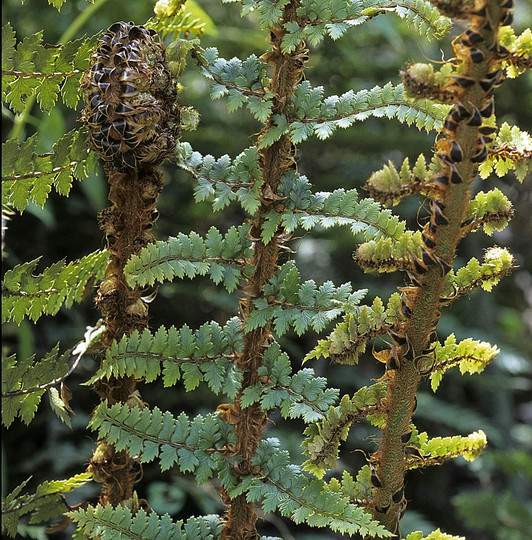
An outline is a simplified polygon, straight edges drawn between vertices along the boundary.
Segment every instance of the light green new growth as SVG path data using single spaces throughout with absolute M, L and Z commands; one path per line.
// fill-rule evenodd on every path
M 89 153 L 84 130 L 71 130 L 54 144 L 52 153 L 36 154 L 37 133 L 20 144 L 16 139 L 9 140 L 2 144 L 2 204 L 13 206 L 21 213 L 31 200 L 40 206 L 44 205 L 53 187 L 59 194 L 67 196 L 71 189 L 73 178 L 80 180 L 87 176 L 87 172 L 95 170 L 96 164 L 95 153 Z
M 11 320 L 18 324 L 26 317 L 36 322 L 42 315 L 55 315 L 62 306 L 69 308 L 75 302 L 80 302 L 89 292 L 88 288 L 93 280 L 99 279 L 103 276 L 109 256 L 107 252 L 98 251 L 90 254 L 75 262 L 65 264 L 65 261 L 60 261 L 45 269 L 42 274 L 34 275 L 34 271 L 40 258 L 18 265 L 5 273 L 3 282 L 2 301 L 2 322 Z
M 481 191 L 469 203 L 466 212 L 466 220 L 467 224 L 464 228 L 469 232 L 482 227 L 485 233 L 491 236 L 494 231 L 502 231 L 507 225 L 513 213 L 513 208 L 511 203 L 507 197 L 499 190 L 496 188 L 486 193 Z
M 82 473 L 65 480 L 53 481 L 46 481 L 39 485 L 35 493 L 31 495 L 25 494 L 19 495 L 31 478 L 27 479 L 14 489 L 2 502 L 2 531 L 14 538 L 17 533 L 18 520 L 24 515 L 31 513 L 30 524 L 48 522 L 65 513 L 66 505 L 62 495 L 86 484 L 92 478 L 90 473 Z
M 406 536 L 405 540 L 466 540 L 465 537 L 452 535 L 441 532 L 439 528 L 427 535 L 425 537 L 422 532 L 419 531 L 413 532 Z

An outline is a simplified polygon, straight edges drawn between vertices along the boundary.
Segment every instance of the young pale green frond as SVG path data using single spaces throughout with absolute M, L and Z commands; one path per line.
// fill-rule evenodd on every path
M 510 170 L 514 170 L 516 177 L 522 183 L 526 176 L 532 172 L 532 137 L 526 132 L 522 131 L 516 126 L 511 126 L 505 122 L 501 126 L 497 135 L 493 143 L 490 147 L 487 159 L 479 166 L 479 175 L 485 179 L 493 172 L 500 177 L 505 176 Z
M 298 14 L 303 22 L 298 24 L 294 22 L 285 24 L 288 33 L 283 39 L 283 52 L 288 53 L 294 50 L 298 43 L 302 40 L 307 41 L 314 46 L 321 42 L 327 35 L 334 40 L 338 39 L 346 33 L 349 29 L 369 21 L 380 14 L 394 13 L 402 19 L 411 27 L 416 29 L 418 33 L 429 40 L 442 38 L 451 28 L 451 21 L 441 15 L 439 11 L 427 1 L 421 0 L 410 0 L 399 2 L 388 0 L 364 0 L 356 1 L 340 0 L 333 2 L 326 2 L 322 0 L 303 0 L 298 10 Z
M 337 325 L 331 334 L 325 339 L 318 341 L 318 345 L 306 355 L 304 361 L 314 358 L 324 357 L 329 358 L 335 362 L 345 364 L 354 364 L 358 362 L 358 355 L 366 351 L 366 344 L 368 340 L 386 333 L 403 319 L 401 312 L 401 299 L 399 293 L 394 293 L 390 298 L 385 309 L 380 297 L 376 297 L 371 306 L 364 306 L 355 309 L 353 313 L 346 314 L 343 321 Z
M 482 227 L 486 234 L 492 235 L 494 231 L 502 231 L 507 225 L 513 214 L 513 208 L 511 203 L 507 197 L 499 190 L 496 188 L 488 192 L 479 192 L 472 201 L 469 202 L 465 217 L 464 234 Z
M 335 407 L 331 407 L 318 423 L 308 426 L 305 431 L 306 438 L 302 444 L 309 459 L 303 464 L 303 469 L 308 471 L 320 478 L 328 471 L 334 468 L 338 459 L 340 443 L 346 440 L 352 425 L 366 418 L 374 425 L 383 427 L 385 416 L 383 405 L 386 394 L 386 383 L 380 382 L 367 387 L 362 387 L 352 397 L 344 395 L 339 405 Z
M 21 264 L 6 272 L 4 276 L 2 296 L 2 322 L 10 320 L 19 324 L 26 317 L 34 321 L 38 320 L 42 315 L 55 315 L 63 305 L 68 308 L 75 302 L 79 302 L 86 296 L 93 281 L 101 278 L 104 274 L 108 259 L 108 253 L 99 251 L 89 254 L 78 261 L 65 264 L 64 260 L 53 264 L 38 275 L 33 274 L 39 259 Z
M 115 507 L 109 504 L 104 506 L 99 504 L 82 508 L 66 513 L 77 524 L 79 529 L 89 538 L 97 538 L 101 540 L 115 540 L 116 538 L 138 540 L 213 540 L 218 538 L 223 526 L 218 515 L 210 515 L 189 518 L 185 523 L 181 520 L 173 522 L 168 514 L 159 516 L 153 512 L 148 513 L 142 508 L 134 513 L 126 506 L 119 505 Z
M 255 146 L 248 148 L 233 160 L 225 155 L 216 160 L 212 155 L 202 156 L 199 152 L 194 152 L 188 143 L 183 143 L 178 146 L 177 165 L 184 170 L 191 174 L 197 183 L 194 191 L 195 201 L 200 202 L 207 199 L 213 201 L 213 211 L 224 209 L 232 200 L 238 200 L 245 211 L 251 214 L 255 213 L 260 204 L 260 189 L 262 185 L 258 151 Z
M 405 158 L 399 170 L 394 165 L 391 161 L 380 170 L 373 173 L 366 182 L 365 188 L 367 189 L 371 197 L 383 203 L 395 205 L 399 203 L 404 197 L 415 193 L 419 193 L 426 197 L 432 196 L 435 190 L 435 186 L 431 181 L 431 177 L 441 170 L 441 164 L 434 159 L 427 169 L 425 157 L 421 154 L 417 159 L 413 168 L 410 167 L 409 159 Z
M 58 344 L 40 360 L 35 361 L 35 354 L 23 360 L 16 360 L 16 354 L 2 359 L 2 424 L 8 428 L 11 424 L 17 416 L 27 425 L 34 417 L 43 394 L 54 384 L 58 384 L 63 376 L 68 372 L 68 363 L 71 353 L 71 349 L 59 356 L 59 344 Z M 69 423 L 62 414 L 62 419 Z M 52 409 L 56 403 L 52 402 Z M 54 399 L 53 394 L 49 398 Z
M 492 359 L 500 352 L 498 348 L 488 343 L 468 338 L 458 343 L 456 341 L 454 334 L 448 336 L 443 345 L 438 342 L 430 345 L 430 348 L 434 348 L 433 357 L 428 357 L 433 364 L 430 375 L 432 391 L 436 391 L 442 379 L 445 372 L 452 367 L 457 366 L 459 367 L 461 374 L 470 373 L 468 374 L 481 373 Z
M 30 200 L 43 207 L 53 186 L 60 195 L 67 196 L 71 189 L 73 178 L 80 180 L 85 177 L 88 170 L 94 171 L 96 165 L 95 154 L 89 153 L 84 130 L 72 130 L 66 134 L 54 144 L 52 153 L 37 154 L 35 150 L 37 143 L 37 135 L 32 136 L 22 143 L 14 139 L 9 140 L 2 144 L 2 204 L 12 206 L 20 212 L 24 211 Z
M 39 485 L 34 494 L 19 495 L 30 479 L 25 481 L 14 489 L 2 502 L 2 531 L 13 538 L 16 536 L 19 519 L 24 515 L 31 514 L 31 523 L 37 523 L 48 522 L 65 513 L 67 507 L 62 495 L 86 484 L 91 478 L 91 473 L 81 473 L 65 480 L 53 481 L 46 481 Z
M 222 393 L 234 399 L 241 384 L 241 374 L 233 364 L 241 350 L 243 333 L 239 319 L 234 316 L 223 327 L 216 322 L 206 323 L 194 332 L 186 325 L 179 329 L 172 326 L 168 330 L 161 326 L 153 333 L 146 329 L 140 334 L 136 329 L 130 336 L 123 336 L 120 341 L 114 341 L 108 349 L 98 372 L 85 384 L 91 385 L 100 378 L 114 376 L 118 378 L 132 376 L 150 382 L 161 376 L 165 387 L 171 386 L 182 380 L 186 390 L 191 391 L 204 381 L 215 394 Z
M 423 532 L 419 531 L 412 532 L 405 537 L 405 540 L 466 540 L 466 538 L 462 536 L 451 535 L 443 532 L 439 528 L 434 531 L 432 531 L 429 535 L 425 536 Z
M 302 335 L 310 326 L 316 333 L 324 329 L 326 325 L 340 315 L 353 310 L 366 294 L 367 289 L 351 292 L 351 284 L 347 283 L 336 288 L 330 280 L 319 286 L 311 279 L 301 283 L 299 271 L 296 266 L 294 261 L 288 261 L 279 270 L 262 289 L 264 296 L 253 300 L 254 308 L 246 319 L 246 330 L 250 331 L 256 328 L 265 326 L 269 321 L 273 321 L 273 328 L 278 336 L 285 334 L 292 326 L 298 335 Z
M 224 236 L 215 227 L 211 227 L 204 238 L 194 232 L 187 235 L 181 233 L 176 237 L 171 237 L 166 241 L 159 241 L 144 248 L 139 255 L 133 255 L 125 267 L 125 273 L 130 285 L 152 285 L 156 282 L 172 281 L 176 277 L 180 279 L 206 275 L 216 284 L 222 283 L 230 293 L 234 291 L 240 279 L 250 271 L 248 260 L 251 256 L 251 241 L 246 237 L 250 226 L 246 224 L 238 227 L 231 227 Z
M 19 113 L 25 110 L 27 98 L 34 95 L 43 111 L 48 111 L 53 108 L 60 93 L 65 106 L 76 108 L 80 96 L 79 89 L 80 82 L 84 72 L 87 68 L 91 52 L 96 42 L 96 38 L 82 39 L 55 46 L 47 46 L 42 43 L 43 31 L 27 37 L 17 45 L 14 30 L 8 22 L 2 29 L 2 100 L 8 103 L 12 110 Z
M 473 461 L 478 457 L 487 444 L 487 439 L 485 433 L 480 430 L 465 436 L 437 437 L 430 439 L 426 432 L 418 433 L 416 429 L 414 428 L 407 447 L 413 450 L 407 452 L 407 467 L 411 469 L 437 465 L 441 465 L 446 460 L 462 456 L 468 461 Z
M 420 259 L 422 255 L 423 243 L 421 232 L 406 231 L 398 240 L 394 241 L 390 238 L 381 238 L 377 240 L 371 240 L 360 245 L 357 249 L 353 257 L 362 268 L 367 272 L 392 272 L 398 270 L 415 270 L 413 259 L 415 258 Z
M 166 470 L 177 464 L 181 472 L 190 472 L 194 474 L 198 484 L 205 483 L 219 466 L 220 458 L 227 452 L 227 445 L 235 442 L 236 438 L 232 426 L 220 418 L 217 414 L 199 415 L 190 420 L 183 412 L 175 418 L 169 411 L 163 413 L 157 406 L 151 410 L 147 408 L 131 407 L 127 404 L 117 403 L 109 407 L 105 401 L 98 406 L 90 420 L 89 426 L 93 431 L 97 431 L 99 439 L 106 439 L 107 443 L 113 445 L 117 451 L 128 449 L 130 455 L 139 455 L 142 462 L 147 463 L 158 457 L 162 471 Z
M 532 69 L 532 30 L 527 28 L 517 37 L 514 30 L 510 25 L 500 27 L 498 36 L 500 44 L 508 49 L 510 54 L 507 58 L 503 60 L 502 66 L 506 71 L 507 77 L 514 78 Z
M 513 256 L 507 249 L 498 247 L 493 247 L 487 249 L 484 255 L 484 261 L 482 264 L 475 258 L 470 259 L 466 266 L 461 268 L 455 272 L 451 270 L 447 276 L 446 281 L 444 286 L 442 302 L 450 301 L 457 297 L 468 293 L 474 289 L 480 287 L 489 292 L 499 283 L 500 279 L 511 272 L 514 267 L 515 261 Z
M 153 29 L 163 38 L 170 34 L 173 39 L 178 39 L 182 36 L 201 36 L 208 24 L 213 24 L 208 15 L 198 5 L 194 6 L 194 14 L 190 12 L 188 5 L 184 7 L 185 2 L 178 0 L 159 0 L 154 7 L 156 18 L 150 19 L 144 26 Z M 170 55 L 168 60 L 173 61 Z M 196 16 L 200 13 L 200 17 Z
M 383 117 L 397 120 L 408 125 L 415 124 L 418 129 L 439 130 L 450 106 L 437 104 L 428 100 L 410 101 L 405 97 L 403 84 L 393 86 L 390 82 L 383 87 L 376 86 L 369 90 L 362 90 L 358 92 L 349 91 L 340 96 L 334 95 L 323 99 L 323 87 L 313 87 L 307 80 L 298 85 L 291 99 L 294 119 L 289 123 L 279 118 L 277 124 L 261 141 L 259 147 L 264 147 L 274 143 L 283 133 L 288 133 L 295 144 L 313 135 L 325 140 L 338 128 L 347 128 L 356 122 L 372 117 Z
M 325 378 L 316 376 L 313 369 L 303 369 L 293 374 L 291 364 L 288 355 L 282 352 L 278 344 L 274 342 L 265 352 L 262 364 L 259 368 L 257 374 L 260 380 L 256 385 L 246 387 L 242 393 L 241 402 L 241 407 L 245 408 L 259 401 L 263 410 L 268 410 L 279 406 L 283 418 L 297 418 L 302 417 L 305 422 L 314 422 L 322 418 L 332 404 L 336 401 L 339 391 L 332 388 L 327 388 L 327 382 Z
M 377 522 L 372 520 L 371 515 L 362 508 L 350 502 L 347 496 L 327 490 L 327 484 L 320 480 L 306 476 L 299 466 L 291 464 L 288 452 L 280 450 L 279 440 L 270 438 L 262 441 L 253 460 L 254 464 L 262 470 L 263 476 L 244 478 L 238 486 L 229 492 L 231 498 L 247 491 L 246 499 L 251 502 L 260 500 L 264 512 L 269 513 L 277 510 L 283 515 L 289 517 L 296 523 L 306 523 L 312 527 L 328 527 L 333 530 L 345 534 L 378 537 L 389 537 L 393 535 Z

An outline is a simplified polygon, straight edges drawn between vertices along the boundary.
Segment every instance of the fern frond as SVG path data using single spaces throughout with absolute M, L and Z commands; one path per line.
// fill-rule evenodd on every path
M 426 197 L 432 197 L 435 192 L 435 187 L 431 177 L 442 169 L 441 164 L 434 158 L 427 169 L 424 155 L 419 155 L 413 168 L 410 168 L 409 158 L 405 158 L 399 170 L 394 165 L 391 161 L 380 170 L 373 173 L 366 182 L 365 188 L 369 193 L 372 198 L 380 202 L 395 205 L 399 203 L 403 198 L 414 193 L 418 193 Z
M 448 336 L 443 345 L 438 342 L 431 344 L 429 348 L 434 348 L 433 357 L 430 358 L 433 363 L 430 376 L 432 391 L 436 391 L 442 379 L 445 372 L 452 367 L 458 366 L 462 375 L 466 373 L 472 374 L 482 372 L 490 361 L 500 352 L 498 348 L 486 342 L 482 342 L 468 338 L 458 343 L 456 341 L 454 334 Z
M 306 438 L 302 444 L 309 459 L 304 463 L 303 468 L 320 478 L 329 470 L 334 468 L 337 461 L 341 442 L 346 440 L 352 425 L 366 418 L 374 425 L 382 427 L 386 416 L 382 410 L 383 401 L 386 396 L 387 386 L 386 382 L 380 382 L 360 389 L 351 397 L 345 394 L 337 407 L 330 407 L 327 413 L 320 422 L 307 427 L 305 431 Z
M 487 159 L 479 166 L 479 175 L 484 179 L 488 177 L 491 172 L 495 172 L 497 176 L 502 177 L 506 175 L 508 171 L 513 170 L 518 180 L 522 183 L 526 176 L 532 172 L 532 137 L 526 132 L 522 131 L 516 126 L 511 126 L 505 122 L 501 126 L 497 135 L 492 145 L 490 146 Z
M 403 84 L 393 86 L 390 82 L 383 87 L 376 86 L 369 90 L 362 90 L 358 92 L 349 91 L 340 96 L 334 95 L 323 99 L 323 87 L 312 87 L 307 80 L 298 85 L 292 97 L 293 115 L 298 119 L 289 123 L 277 114 L 277 125 L 266 134 L 259 144 L 259 148 L 269 146 L 284 134 L 289 132 L 292 142 L 298 143 L 315 134 L 321 140 L 328 138 L 337 128 L 347 128 L 357 121 L 365 120 L 370 117 L 384 117 L 397 120 L 408 125 L 415 124 L 418 129 L 424 129 L 428 132 L 434 129 L 439 130 L 449 109 L 448 105 L 437 104 L 429 100 L 420 100 L 413 103 L 406 98 Z
M 378 240 L 371 240 L 360 245 L 357 249 L 353 256 L 354 260 L 367 272 L 377 271 L 378 272 L 392 272 L 397 270 L 414 271 L 415 267 L 414 259 L 421 259 L 423 247 L 424 247 L 421 232 L 406 231 L 396 242 L 389 238 L 381 238 Z
M 353 364 L 357 363 L 359 354 L 365 352 L 367 340 L 386 333 L 403 319 L 401 311 L 401 298 L 399 293 L 394 293 L 390 298 L 385 310 L 381 298 L 376 297 L 371 306 L 363 306 L 355 309 L 353 313 L 348 313 L 342 322 L 338 324 L 330 335 L 325 339 L 318 341 L 318 345 L 305 356 L 304 363 L 310 359 L 322 357 L 329 358 L 338 363 Z
M 91 385 L 102 377 L 109 378 L 113 376 L 119 378 L 132 376 L 150 382 L 161 376 L 165 387 L 175 385 L 178 380 L 182 380 L 187 392 L 194 389 L 204 381 L 215 394 L 222 392 L 232 398 L 236 397 L 241 381 L 241 374 L 233 364 L 241 351 L 243 334 L 239 318 L 233 317 L 223 327 L 216 322 L 206 323 L 194 332 L 186 325 L 178 330 L 172 326 L 167 330 L 160 326 L 154 334 L 147 329 L 140 333 L 136 330 L 128 336 L 124 336 L 120 341 L 113 341 L 105 356 L 97 373 L 84 384 Z
M 273 210 L 265 213 L 265 221 L 262 232 L 262 239 L 266 242 L 270 241 L 280 224 L 288 234 L 298 227 L 309 230 L 317 226 L 328 228 L 335 226 L 349 226 L 353 234 L 363 233 L 365 240 L 376 239 L 383 237 L 398 241 L 404 236 L 406 224 L 370 198 L 359 199 L 359 193 L 355 190 L 338 189 L 332 192 L 312 193 L 311 185 L 306 177 L 293 171 L 283 175 L 279 191 L 279 196 L 283 202 L 286 211 L 279 213 Z
M 107 252 L 98 251 L 90 254 L 77 261 L 65 264 L 65 261 L 60 261 L 45 269 L 42 274 L 34 275 L 33 272 L 39 260 L 37 259 L 18 265 L 5 273 L 2 288 L 2 322 L 10 320 L 18 324 L 26 317 L 34 321 L 38 320 L 42 315 L 55 315 L 63 305 L 68 308 L 75 302 L 80 302 L 86 295 L 93 280 L 100 279 L 104 274 L 109 256 Z
M 206 26 L 206 22 L 195 16 L 189 11 L 187 6 L 180 2 L 159 1 L 155 4 L 154 9 L 156 17 L 149 20 L 144 26 L 153 29 L 163 38 L 170 34 L 175 41 L 181 36 L 188 35 L 201 36 Z M 168 60 L 172 61 L 171 55 Z
M 213 200 L 213 211 L 223 210 L 232 200 L 238 200 L 246 212 L 254 214 L 260 205 L 260 189 L 262 185 L 258 151 L 255 146 L 248 148 L 233 160 L 226 155 L 216 160 L 212 155 L 203 156 L 198 152 L 194 152 L 188 143 L 183 143 L 178 146 L 177 165 L 191 175 L 197 183 L 194 192 L 195 201 Z
M 27 494 L 19 495 L 31 477 L 23 482 L 12 491 L 2 502 L 2 531 L 12 537 L 16 537 L 18 522 L 21 516 L 31 513 L 30 524 L 47 522 L 65 513 L 67 507 L 63 494 L 82 486 L 90 480 L 92 475 L 88 473 L 81 473 L 65 480 L 51 481 L 46 481 L 39 485 L 35 493 L 31 495 Z
M 21 143 L 14 139 L 9 140 L 2 144 L 2 204 L 14 206 L 21 213 L 31 200 L 42 207 L 46 201 L 53 186 L 60 195 L 67 196 L 71 189 L 73 178 L 80 180 L 86 177 L 87 171 L 94 171 L 96 166 L 95 154 L 89 153 L 84 130 L 72 130 L 66 134 L 54 144 L 52 153 L 36 154 L 37 133 Z
M 442 15 L 437 9 L 428 2 L 423 0 L 408 0 L 399 2 L 387 0 L 363 0 L 356 2 L 342 0 L 325 4 L 317 0 L 308 0 L 303 2 L 298 12 L 302 22 L 298 23 L 286 23 L 285 28 L 290 32 L 284 37 L 282 45 L 284 54 L 294 50 L 296 45 L 302 40 L 308 41 L 311 45 L 315 46 L 324 39 L 326 35 L 335 40 L 342 36 L 351 28 L 365 23 L 379 15 L 389 13 L 394 13 L 406 22 L 410 27 L 415 28 L 418 33 L 429 40 L 442 38 L 451 28 L 451 21 Z M 270 20 L 265 18 L 263 24 Z
M 232 498 L 247 491 L 246 497 L 249 502 L 260 501 L 264 512 L 269 513 L 277 510 L 297 523 L 306 523 L 312 527 L 327 527 L 344 534 L 379 537 L 389 537 L 393 535 L 377 522 L 372 520 L 371 515 L 362 508 L 354 504 L 350 504 L 349 499 L 340 493 L 330 492 L 323 481 L 307 477 L 299 467 L 291 464 L 288 453 L 279 449 L 279 440 L 270 438 L 262 441 L 258 448 L 253 461 L 263 471 L 261 476 L 244 478 L 242 483 L 228 493 Z
M 194 56 L 201 67 L 204 75 L 213 82 L 210 93 L 213 101 L 227 95 L 227 104 L 229 112 L 233 112 L 245 105 L 257 121 L 264 123 L 268 119 L 272 111 L 274 93 L 266 91 L 269 81 L 265 67 L 265 63 L 254 54 L 243 61 L 235 57 L 230 60 L 226 60 L 218 57 L 218 50 L 213 47 L 203 50 L 197 46 L 194 50 Z
M 466 266 L 459 269 L 456 273 L 451 270 L 447 276 L 441 301 L 445 303 L 470 292 L 476 288 L 481 287 L 486 291 L 490 292 L 494 286 L 498 284 L 501 278 L 509 274 L 514 267 L 515 260 L 509 251 L 504 248 L 497 247 L 493 247 L 486 250 L 483 265 L 475 258 L 470 259 Z
M 513 214 L 513 208 L 511 203 L 507 197 L 499 190 L 495 188 L 487 193 L 483 192 L 479 192 L 472 201 L 469 202 L 462 230 L 464 235 L 481 227 L 487 235 L 492 235 L 494 231 L 502 231 L 507 225 Z
M 260 382 L 253 386 L 248 386 L 243 390 L 240 401 L 240 407 L 245 408 L 259 401 L 263 410 L 279 407 L 281 414 L 284 418 L 297 418 L 302 417 L 305 422 L 314 422 L 323 417 L 331 405 L 337 400 L 339 390 L 328 388 L 326 378 L 316 377 L 313 369 L 303 369 L 292 375 L 291 364 L 288 355 L 282 351 L 277 343 L 273 343 L 265 352 L 262 363 L 257 372 Z
M 15 418 L 19 417 L 27 426 L 34 417 L 43 394 L 52 386 L 59 383 L 68 371 L 68 363 L 71 353 L 71 349 L 59 356 L 59 344 L 58 344 L 40 360 L 35 361 L 35 354 L 18 362 L 15 355 L 2 359 L 2 424 L 7 427 L 11 425 Z M 49 397 L 53 399 L 53 394 Z
M 487 438 L 483 431 L 479 430 L 466 436 L 438 437 L 430 439 L 426 432 L 418 433 L 416 429 L 414 428 L 407 447 L 417 450 L 415 454 L 407 452 L 407 468 L 412 469 L 436 465 L 440 465 L 447 460 L 461 456 L 468 461 L 474 461 L 480 454 L 487 444 Z
M 502 61 L 502 66 L 506 71 L 507 78 L 514 78 L 532 69 L 532 30 L 527 28 L 517 37 L 514 30 L 510 25 L 500 27 L 498 35 L 499 43 L 509 51 L 509 56 Z
M 126 506 L 119 505 L 115 507 L 109 504 L 103 506 L 98 503 L 95 507 L 89 506 L 85 509 L 79 509 L 66 513 L 77 524 L 79 529 L 89 538 L 97 538 L 101 540 L 113 540 L 117 538 L 139 540 L 162 540 L 166 539 L 187 540 L 213 540 L 219 537 L 223 525 L 217 515 L 210 515 L 189 518 L 185 523 L 181 520 L 173 522 L 168 514 L 159 516 L 153 512 L 147 513 L 142 507 L 135 514 Z
M 342 473 L 342 480 L 332 477 L 327 484 L 328 490 L 337 493 L 341 493 L 349 498 L 349 500 L 357 504 L 361 503 L 369 500 L 374 491 L 374 488 L 371 483 L 370 479 L 371 473 L 369 465 L 365 465 L 359 469 L 355 480 L 345 469 Z
M 186 277 L 191 279 L 198 275 L 207 275 L 216 284 L 222 283 L 230 293 L 234 291 L 240 279 L 250 272 L 250 266 L 247 260 L 252 256 L 251 241 L 246 237 L 250 225 L 242 225 L 237 228 L 232 226 L 224 236 L 214 227 L 211 227 L 204 238 L 194 232 L 187 236 L 181 232 L 177 237 L 171 237 L 166 241 L 159 241 L 144 248 L 139 255 L 133 255 L 126 265 L 124 270 L 130 286 L 138 285 L 142 286 L 170 280 L 176 277 L 180 279 Z
M 292 325 L 298 335 L 302 335 L 310 326 L 317 332 L 321 331 L 328 323 L 341 314 L 353 310 L 366 294 L 367 289 L 351 292 L 351 284 L 347 283 L 336 288 L 330 280 L 318 287 L 313 280 L 308 280 L 303 283 L 300 282 L 300 274 L 294 261 L 287 261 L 262 289 L 263 296 L 252 301 L 254 308 L 250 313 L 245 322 L 246 332 L 265 325 L 272 320 L 274 329 L 278 336 L 285 334 Z
M 191 420 L 183 413 L 175 417 L 168 411 L 164 413 L 156 406 L 151 410 L 147 408 L 131 407 L 127 404 L 117 403 L 109 407 L 105 400 L 95 410 L 88 426 L 98 433 L 99 440 L 104 438 L 119 451 L 128 449 L 130 455 L 139 455 L 142 462 L 147 463 L 158 457 L 161 469 L 166 470 L 177 464 L 182 472 L 190 472 L 194 474 L 198 484 L 206 482 L 212 475 L 215 470 L 223 465 L 228 466 L 223 455 L 228 452 L 228 446 L 237 441 L 232 426 L 215 414 L 203 416 L 199 415 Z
M 20 113 L 26 108 L 25 101 L 30 96 L 35 95 L 42 111 L 48 111 L 53 108 L 60 93 L 65 106 L 76 108 L 80 95 L 79 88 L 81 79 L 88 66 L 90 56 L 96 42 L 96 38 L 83 38 L 57 46 L 47 46 L 42 43 L 42 31 L 27 37 L 16 45 L 15 32 L 8 22 L 2 29 L 2 101 L 6 101 L 14 111 Z M 62 0 L 53 0 L 57 3 Z
M 451 535 L 443 532 L 438 528 L 427 536 L 424 536 L 424 533 L 420 531 L 416 531 L 408 534 L 405 540 L 466 540 L 466 538 L 462 536 Z

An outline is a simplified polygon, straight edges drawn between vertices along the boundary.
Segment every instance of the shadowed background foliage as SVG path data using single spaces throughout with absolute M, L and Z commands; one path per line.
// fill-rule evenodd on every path
M 436 398 L 426 384 L 419 398 L 416 416 L 419 429 L 438 437 L 483 429 L 490 444 L 479 459 L 469 464 L 461 459 L 408 476 L 406 490 L 409 507 L 402 524 L 403 534 L 415 529 L 429 532 L 437 527 L 476 540 L 526 540 L 532 527 L 532 226 L 530 215 L 532 200 L 530 178 L 520 185 L 510 173 L 505 179 L 478 180 L 477 189 L 500 188 L 514 204 L 515 215 L 508 228 L 491 239 L 480 232 L 468 236 L 459 249 L 459 264 L 474 256 L 481 258 L 483 250 L 494 243 L 510 248 L 520 266 L 490 294 L 480 291 L 453 304 L 443 315 L 437 331 L 444 337 L 453 331 L 458 339 L 470 337 L 496 343 L 502 351 L 484 373 L 473 378 L 447 375 Z M 399 72 L 407 63 L 451 57 L 448 39 L 445 44 L 423 42 L 395 17 L 386 17 L 352 30 L 338 42 L 327 40 L 311 51 L 306 75 L 313 85 L 323 84 L 329 94 L 400 82 Z M 2 435 L 2 496 L 32 474 L 33 487 L 46 479 L 61 478 L 83 471 L 96 442 L 84 428 L 98 397 L 81 384 L 94 372 L 97 360 L 86 358 L 67 382 L 73 394 L 71 405 L 75 413 L 72 432 L 43 404 L 29 428 L 18 421 Z M 5 268 L 42 256 L 39 269 L 61 259 L 73 260 L 104 246 L 104 240 L 95 215 L 107 205 L 107 183 L 102 171 L 75 184 L 68 199 L 52 193 L 44 209 L 32 205 L 23 215 L 13 215 L 7 226 Z M 435 137 L 387 120 L 372 119 L 338 132 L 324 143 L 314 138 L 298 145 L 298 169 L 312 180 L 319 192 L 339 188 L 361 188 L 369 175 L 390 159 L 398 165 L 406 155 L 414 160 L 420 152 L 429 153 Z M 235 156 L 252 143 L 260 125 L 244 110 L 229 115 L 224 101 L 210 101 L 208 84 L 191 60 L 181 81 L 180 103 L 194 107 L 202 117 L 196 132 L 185 132 L 183 138 L 202 154 Z M 351 258 L 355 245 L 350 233 L 338 229 L 298 237 L 295 255 L 303 279 L 352 281 L 355 288 L 369 288 L 368 298 L 390 294 L 402 277 L 361 273 Z M 237 312 L 237 298 L 201 278 L 162 285 L 150 309 L 150 327 L 188 324 L 194 329 L 210 319 L 222 323 Z M 168 162 L 164 166 L 166 184 L 158 203 L 160 215 L 153 232 L 160 239 L 194 230 L 204 234 L 212 224 L 223 230 L 243 220 L 234 206 L 212 215 L 210 203 L 194 204 L 192 180 Z M 43 317 L 36 327 L 27 322 L 4 325 L 3 346 L 25 357 L 34 353 L 40 358 L 59 341 L 67 348 L 81 339 L 87 325 L 94 325 L 100 315 L 90 294 L 80 306 L 60 311 L 56 317 Z M 161 474 L 157 464 L 145 464 L 143 478 L 136 489 L 158 513 L 170 513 L 175 520 L 222 510 L 215 483 L 197 488 L 193 479 L 171 471 Z M 218 47 L 223 58 L 259 56 L 267 50 L 267 41 L 252 18 L 240 19 L 239 6 L 211 0 L 198 0 L 208 26 L 201 45 Z M 90 4 L 80 0 L 66 2 L 59 13 L 44 0 L 35 0 L 22 6 L 18 0 L 3 1 L 3 24 L 10 21 L 19 39 L 43 29 L 45 43 L 56 43 Z M 181 388 L 163 389 L 161 382 L 139 386 L 144 400 L 165 410 L 194 414 L 210 412 L 220 403 L 208 390 L 188 394 Z M 532 130 L 532 75 L 506 82 L 495 94 L 497 118 Z M 119 19 L 142 24 L 153 14 L 153 2 L 96 1 L 97 8 L 72 37 L 96 34 Z M 58 106 L 48 115 L 34 107 L 20 135 L 23 139 L 38 131 L 38 152 L 46 152 L 63 133 L 79 125 L 80 113 Z M 313 364 L 318 375 L 327 377 L 331 386 L 341 389 L 341 395 L 366 384 L 369 378 L 380 376 L 368 350 L 357 367 L 332 365 L 322 359 Z M 359 467 L 365 457 L 353 448 L 375 449 L 368 428 L 359 424 L 344 446 L 339 469 Z M 260 527 L 261 533 L 301 539 L 340 538 L 333 533 L 309 531 L 270 515 Z M 267 429 L 283 440 L 297 462 L 303 426 L 277 422 L 274 415 Z M 297 366 L 315 344 L 316 334 L 284 336 L 280 342 Z M 422 201 L 410 198 L 397 209 L 412 226 L 423 217 Z M 532 23 L 532 10 L 525 0 L 516 0 L 516 33 Z M 4 141 L 13 131 L 13 118 L 3 110 L 2 124 Z M 89 486 L 75 494 L 83 498 L 97 497 L 97 487 Z

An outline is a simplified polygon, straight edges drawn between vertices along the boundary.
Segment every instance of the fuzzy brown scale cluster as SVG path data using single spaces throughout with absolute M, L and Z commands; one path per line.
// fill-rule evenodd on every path
M 148 320 L 147 292 L 128 285 L 124 273 L 125 266 L 129 259 L 155 240 L 150 230 L 157 215 L 156 204 L 163 185 L 162 173 L 155 168 L 172 155 L 180 132 L 180 110 L 176 100 L 177 91 L 166 65 L 166 52 L 154 31 L 129 23 L 119 22 L 114 24 L 104 33 L 93 54 L 82 84 L 86 105 L 82 113 L 82 119 L 87 129 L 89 145 L 103 159 L 110 188 L 108 197 L 113 205 L 100 212 L 99 223 L 105 234 L 107 248 L 111 255 L 104 279 L 96 295 L 96 302 L 105 318 L 106 329 L 102 337 L 102 344 L 108 349 L 112 342 L 146 327 Z M 133 499 L 133 484 L 138 480 L 140 468 L 139 457 L 130 456 L 126 451 L 118 452 L 105 441 L 100 441 L 89 466 L 95 480 L 102 483 L 100 504 L 126 504 Z M 92 388 L 110 404 L 119 402 L 143 408 L 144 404 L 137 393 L 135 377 L 100 379 Z
M 155 32 L 131 23 L 118 22 L 112 25 L 101 38 L 91 58 L 90 66 L 82 82 L 82 88 L 85 98 L 86 106 L 82 114 L 82 119 L 87 128 L 90 147 L 97 152 L 104 161 L 110 163 L 118 170 L 134 169 L 147 164 L 155 166 L 173 154 L 180 131 L 179 109 L 176 99 L 176 89 L 166 65 L 166 53 Z

